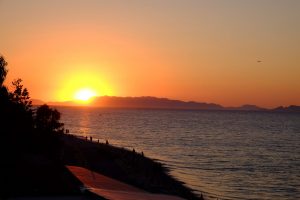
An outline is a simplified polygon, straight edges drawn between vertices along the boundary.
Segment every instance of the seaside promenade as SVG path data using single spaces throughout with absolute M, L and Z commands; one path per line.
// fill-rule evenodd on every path
M 112 200 L 137 200 L 135 199 L 144 200 L 185 200 L 179 197 L 168 195 L 160 194 L 156 194 L 150 193 L 130 185 L 121 182 L 98 173 L 89 170 L 81 167 L 73 166 L 66 166 L 84 185 L 89 191 L 107 199 Z

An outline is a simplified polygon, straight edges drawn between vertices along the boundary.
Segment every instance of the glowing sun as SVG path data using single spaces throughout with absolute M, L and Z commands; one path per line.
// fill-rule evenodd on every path
M 81 89 L 79 90 L 75 93 L 74 98 L 77 100 L 83 101 L 87 101 L 91 99 L 91 98 L 96 96 L 97 94 L 96 92 L 90 89 Z

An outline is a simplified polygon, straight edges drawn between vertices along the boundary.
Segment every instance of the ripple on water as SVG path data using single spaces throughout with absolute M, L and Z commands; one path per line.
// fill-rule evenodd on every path
M 199 193 L 203 192 L 208 199 L 255 199 L 280 199 L 287 200 L 300 199 L 300 114 L 278 113 L 250 112 L 186 111 L 154 110 L 104 109 L 64 108 L 58 108 L 62 113 L 62 119 L 66 126 L 73 134 L 92 136 L 103 141 L 107 138 L 111 144 L 144 152 L 146 156 L 158 159 L 171 169 L 171 174 L 184 182 Z

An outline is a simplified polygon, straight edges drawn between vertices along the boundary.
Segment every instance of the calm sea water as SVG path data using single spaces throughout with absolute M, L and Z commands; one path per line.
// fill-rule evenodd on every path
M 107 139 L 112 145 L 143 151 L 145 155 L 159 160 L 171 169 L 171 174 L 199 193 L 203 193 L 207 199 L 300 199 L 300 114 L 287 113 L 241 112 L 217 111 L 191 111 L 157 110 L 111 109 L 89 108 L 77 108 L 57 107 L 62 114 L 62 120 L 71 133 L 82 136 L 91 136 L 103 142 Z

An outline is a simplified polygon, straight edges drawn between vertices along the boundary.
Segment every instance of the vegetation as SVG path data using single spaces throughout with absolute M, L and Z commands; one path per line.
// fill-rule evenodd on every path
M 45 132 L 56 132 L 63 133 L 64 131 L 63 126 L 64 124 L 59 122 L 61 114 L 55 109 L 51 109 L 48 105 L 45 104 L 37 108 L 35 116 L 35 125 L 38 130 Z
M 25 87 L 23 90 L 22 79 L 18 78 L 12 82 L 13 88 L 14 86 L 14 91 L 9 93 L 9 97 L 11 101 L 18 105 L 23 109 L 28 112 L 32 111 L 31 110 L 31 103 L 28 90 Z
M 2 55 L 0 57 L 0 130 L 1 134 L 0 145 L 0 155 L 1 159 L 0 172 L 0 199 L 10 197 L 18 196 L 47 195 L 45 196 L 53 195 L 80 194 L 79 187 L 81 184 L 64 166 L 60 159 L 62 144 L 59 137 L 63 130 L 63 124 L 59 122 L 60 114 L 57 110 L 49 108 L 46 104 L 35 109 L 32 107 L 28 90 L 22 84 L 22 79 L 17 79 L 12 82 L 12 91 L 9 91 L 4 83 L 6 76 L 8 72 L 7 67 L 7 63 Z
M 6 77 L 7 73 L 7 68 L 6 70 L 7 63 L 3 57 L 4 56 L 0 56 L 0 87 L 2 87 L 2 85 Z

